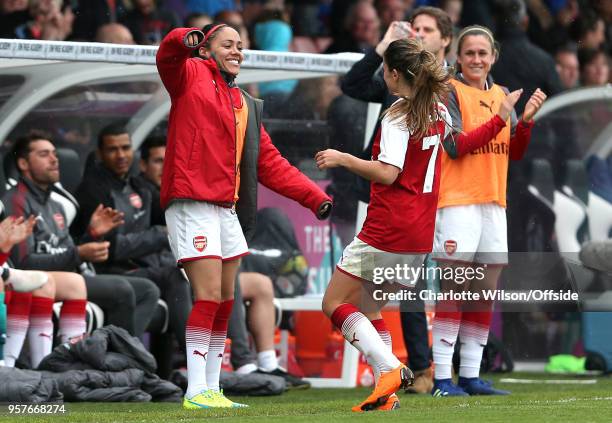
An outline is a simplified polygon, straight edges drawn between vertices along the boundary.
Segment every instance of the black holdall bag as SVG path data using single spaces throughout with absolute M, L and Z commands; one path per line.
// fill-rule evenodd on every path
M 257 223 L 254 236 L 249 245 L 250 255 L 243 258 L 241 271 L 262 273 L 270 277 L 274 284 L 275 297 L 280 298 L 294 297 L 305 293 L 307 287 L 308 265 L 299 247 L 293 226 L 286 214 L 277 208 L 265 208 L 258 211 L 257 216 Z

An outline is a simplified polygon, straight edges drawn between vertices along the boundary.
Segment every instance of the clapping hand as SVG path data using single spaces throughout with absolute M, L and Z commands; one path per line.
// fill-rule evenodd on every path
M 22 217 L 15 218 L 11 216 L 0 222 L 0 251 L 8 253 L 14 245 L 21 243 L 31 235 L 36 222 L 35 217 L 31 216 L 26 219 Z
M 539 109 L 540 109 L 547 97 L 545 93 L 538 88 L 534 92 L 526 104 L 523 114 L 522 120 L 525 122 L 531 121 Z
M 89 225 L 89 234 L 96 238 L 103 236 L 117 227 L 124 224 L 124 214 L 110 207 L 105 207 L 100 203 L 94 212 L 91 217 Z
M 518 89 L 508 94 L 501 103 L 499 108 L 498 113 L 502 120 L 506 121 L 510 116 L 513 110 L 515 105 L 520 97 L 524 89 Z

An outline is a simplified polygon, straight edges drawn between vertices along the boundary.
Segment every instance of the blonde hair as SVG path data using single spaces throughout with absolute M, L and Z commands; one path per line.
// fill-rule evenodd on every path
M 395 70 L 400 73 L 411 89 L 410 96 L 401 97 L 406 101 L 399 101 L 386 110 L 383 116 L 387 116 L 393 121 L 400 121 L 402 126 L 410 131 L 416 137 L 423 137 L 433 121 L 440 120 L 438 112 L 437 103 L 444 100 L 446 95 L 450 89 L 449 83 L 450 75 L 437 60 L 434 54 L 424 49 L 422 42 L 417 39 L 401 39 L 391 43 L 384 54 L 384 60 L 390 70 Z

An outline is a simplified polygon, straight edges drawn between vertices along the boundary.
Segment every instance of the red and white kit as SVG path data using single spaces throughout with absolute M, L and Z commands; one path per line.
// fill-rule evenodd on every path
M 426 254 L 432 251 L 440 178 L 441 141 L 450 131 L 451 119 L 445 106 L 438 102 L 438 112 L 442 118 L 429 128 L 424 137 L 414 138 L 409 131 L 387 117 L 383 118 L 380 131 L 373 145 L 372 160 L 377 160 L 394 166 L 402 170 L 391 186 L 372 182 L 370 201 L 365 222 L 361 231 L 349 246 L 344 250 L 342 258 L 338 264 L 338 269 L 354 277 L 371 281 L 374 268 L 383 265 L 390 266 L 407 264 L 411 266 L 420 266 Z M 377 260 L 364 260 L 364 253 L 371 253 Z

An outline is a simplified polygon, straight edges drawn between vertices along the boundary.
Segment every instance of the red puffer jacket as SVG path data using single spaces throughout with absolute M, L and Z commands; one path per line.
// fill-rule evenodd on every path
M 198 28 L 179 28 L 170 32 L 161 43 L 156 58 L 158 71 L 172 101 L 161 189 L 161 204 L 165 209 L 173 199 L 184 199 L 229 204 L 233 203 L 236 181 L 236 157 L 235 120 L 230 90 L 214 61 L 191 57 L 193 49 L 186 46 L 186 36 Z M 262 124 L 260 130 L 259 151 L 257 159 L 257 180 L 270 189 L 297 201 L 317 214 L 323 203 L 332 201 L 320 188 L 284 159 L 272 143 Z M 246 138 L 244 152 L 248 149 Z

